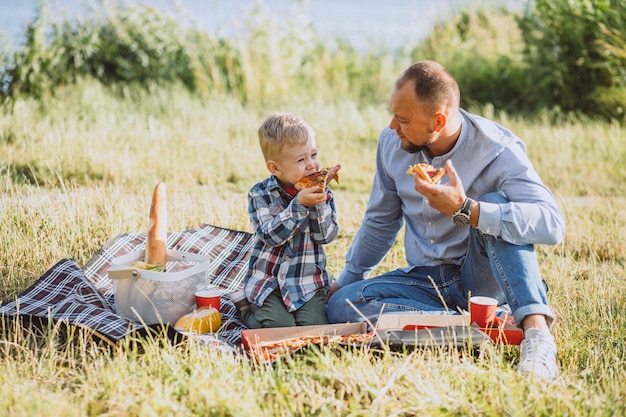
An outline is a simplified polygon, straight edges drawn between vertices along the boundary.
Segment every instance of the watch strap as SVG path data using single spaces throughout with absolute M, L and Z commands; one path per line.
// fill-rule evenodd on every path
M 466 197 L 466 199 L 463 205 L 459 211 L 464 214 L 468 215 L 469 217 L 471 209 L 471 208 L 473 204 L 475 201 L 472 199 L 468 197 Z

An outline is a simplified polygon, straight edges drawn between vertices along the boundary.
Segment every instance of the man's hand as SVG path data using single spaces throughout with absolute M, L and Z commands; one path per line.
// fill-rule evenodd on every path
M 317 186 L 313 186 L 298 192 L 297 197 L 298 200 L 303 206 L 308 207 L 314 206 L 318 204 L 326 202 L 327 197 L 326 192 L 322 190 Z
M 426 198 L 431 207 L 451 217 L 454 213 L 461 208 L 466 198 L 466 195 L 463 188 L 461 180 L 453 166 L 451 160 L 446 160 L 446 166 L 448 181 L 444 184 L 430 184 L 421 179 L 418 174 L 414 175 L 415 190 Z

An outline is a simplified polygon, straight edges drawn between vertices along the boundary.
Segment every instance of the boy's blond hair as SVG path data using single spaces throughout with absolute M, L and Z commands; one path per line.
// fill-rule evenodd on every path
M 276 112 L 269 115 L 261 125 L 258 131 L 259 142 L 263 154 L 266 161 L 277 158 L 285 144 L 304 144 L 310 139 L 314 139 L 315 135 L 313 130 L 304 120 L 293 114 Z

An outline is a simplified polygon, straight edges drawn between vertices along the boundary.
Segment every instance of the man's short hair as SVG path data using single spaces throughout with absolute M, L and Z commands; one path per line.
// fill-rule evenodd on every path
M 414 81 L 414 91 L 417 99 L 429 105 L 430 107 L 435 108 L 441 105 L 446 105 L 456 107 L 460 107 L 460 91 L 457 82 L 447 69 L 440 64 L 433 61 L 420 61 L 405 70 L 395 83 L 395 88 L 399 88 L 407 82 Z

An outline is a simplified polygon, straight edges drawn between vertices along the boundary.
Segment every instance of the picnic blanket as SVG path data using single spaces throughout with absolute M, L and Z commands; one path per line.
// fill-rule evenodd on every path
M 53 266 L 28 288 L 12 300 L 3 301 L 0 305 L 0 316 L 4 321 L 8 318 L 17 318 L 27 322 L 57 322 L 90 330 L 99 338 L 114 344 L 130 334 L 143 334 L 150 330 L 165 330 L 169 337 L 189 338 L 190 334 L 179 334 L 169 326 L 150 325 L 118 315 L 115 309 L 114 286 L 107 273 L 113 258 L 132 252 L 145 249 L 146 233 L 137 232 L 118 235 L 104 245 L 82 269 L 73 258 L 63 259 Z M 245 329 L 228 294 L 242 288 L 249 257 L 253 243 L 252 234 L 205 224 L 196 228 L 168 234 L 167 243 L 168 249 L 204 255 L 210 257 L 209 281 L 223 291 L 220 308 L 223 325 L 218 333 L 195 337 L 204 342 L 227 350 L 237 348 L 241 343 L 241 330 Z

